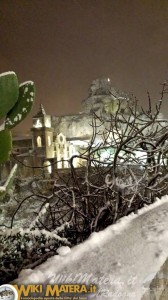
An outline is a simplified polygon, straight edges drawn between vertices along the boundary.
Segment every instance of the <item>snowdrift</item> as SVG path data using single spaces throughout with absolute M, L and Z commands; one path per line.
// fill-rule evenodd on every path
M 71 283 L 84 283 L 88 284 L 93 283 L 97 285 L 98 289 L 96 295 L 90 295 L 88 299 L 102 299 L 116 300 L 129 299 L 133 300 L 146 299 L 152 299 L 143 295 L 148 293 L 151 282 L 158 272 L 166 260 L 168 255 L 168 196 L 164 196 L 161 200 L 158 199 L 155 203 L 140 210 L 136 214 L 132 214 L 127 217 L 125 217 L 116 224 L 110 226 L 103 231 L 97 233 L 93 233 L 89 239 L 83 243 L 71 249 L 67 247 L 62 247 L 59 254 L 49 259 L 44 263 L 33 270 L 23 270 L 20 274 L 19 278 L 13 283 L 17 284 L 40 283 L 46 284 Z M 150 291 L 155 294 L 158 291 Z

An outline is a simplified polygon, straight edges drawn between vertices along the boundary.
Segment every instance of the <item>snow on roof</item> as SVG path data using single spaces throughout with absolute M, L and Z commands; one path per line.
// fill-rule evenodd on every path
M 26 153 L 18 154 L 17 157 L 26 157 L 33 156 L 33 154 L 29 152 Z
M 68 142 L 70 142 L 70 144 L 80 146 L 88 146 L 88 141 L 80 139 L 72 139 Z
M 67 137 L 67 141 L 85 141 L 83 142 L 90 140 L 89 136 L 84 136 L 82 137 Z

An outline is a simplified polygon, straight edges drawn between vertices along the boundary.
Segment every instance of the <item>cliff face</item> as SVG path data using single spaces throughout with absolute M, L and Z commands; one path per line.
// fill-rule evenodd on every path
M 101 114 L 105 115 L 109 113 L 115 113 L 117 110 L 120 102 L 120 108 L 126 112 L 127 103 L 129 98 L 126 94 L 116 91 L 112 86 L 109 78 L 104 78 L 100 79 L 97 79 L 93 81 L 89 88 L 88 95 L 86 99 L 82 101 L 83 111 L 82 113 L 74 115 L 60 116 L 52 116 L 52 125 L 56 134 L 61 132 L 68 138 L 76 138 L 83 139 L 87 137 L 92 137 L 92 129 L 91 125 L 92 121 L 92 113 Z
M 129 96 L 114 89 L 114 88 L 111 84 L 111 82 L 109 78 L 100 78 L 102 79 L 97 79 L 92 82 L 89 88 L 89 93 L 88 97 L 84 100 L 82 102 L 83 107 L 85 112 L 88 113 L 95 112 L 99 114 L 100 113 L 115 113 L 116 109 L 118 106 L 118 101 L 121 100 L 122 106 L 126 107 L 126 104 Z
M 76 138 L 80 139 L 89 138 L 92 134 L 92 129 L 91 124 L 90 126 L 92 120 L 92 116 L 84 113 L 81 114 L 64 116 L 60 116 L 58 117 L 56 116 L 52 117 L 52 124 L 54 128 L 54 132 L 59 134 L 60 132 L 64 134 L 67 138 Z

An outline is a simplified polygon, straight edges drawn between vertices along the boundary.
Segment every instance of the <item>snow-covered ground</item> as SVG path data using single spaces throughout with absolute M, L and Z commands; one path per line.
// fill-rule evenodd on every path
M 133 214 L 128 217 L 124 217 L 119 223 L 110 226 L 106 229 L 98 233 L 94 233 L 88 240 L 70 250 L 67 247 L 60 249 L 60 254 L 53 257 L 33 270 L 26 270 L 22 271 L 19 277 L 14 283 L 20 284 L 37 283 L 48 283 L 52 284 L 65 283 L 95 283 L 98 287 L 98 291 L 96 295 L 90 295 L 89 299 L 101 300 L 105 299 L 114 300 L 125 300 L 140 300 L 148 288 L 151 281 L 155 276 L 166 259 L 168 255 L 168 196 L 165 196 L 153 204 L 140 210 L 137 214 Z

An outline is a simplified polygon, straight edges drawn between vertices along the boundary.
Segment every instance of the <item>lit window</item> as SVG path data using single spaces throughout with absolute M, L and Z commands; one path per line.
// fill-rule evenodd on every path
M 37 145 L 38 147 L 42 147 L 41 138 L 39 135 L 37 138 Z
M 51 146 L 51 138 L 52 137 L 48 136 L 48 146 Z

